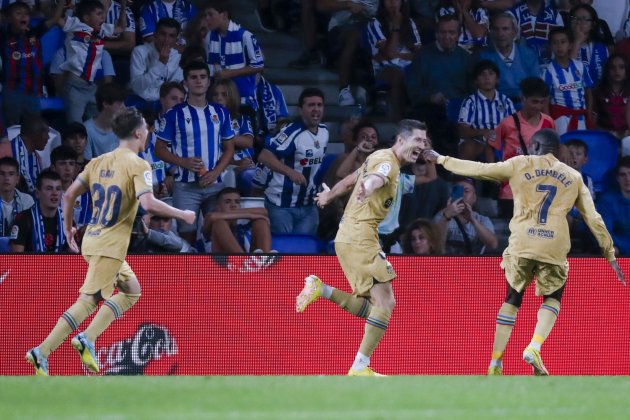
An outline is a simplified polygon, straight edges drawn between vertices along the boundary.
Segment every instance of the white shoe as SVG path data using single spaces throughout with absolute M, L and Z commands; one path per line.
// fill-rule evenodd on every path
M 353 96 L 351 92 L 349 87 L 344 87 L 346 88 L 341 89 L 339 93 L 339 106 L 352 106 L 356 104 L 355 98 Z

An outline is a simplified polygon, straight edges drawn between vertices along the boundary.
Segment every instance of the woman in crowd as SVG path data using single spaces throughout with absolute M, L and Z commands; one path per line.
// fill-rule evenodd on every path
M 594 108 L 593 119 L 597 127 L 611 132 L 620 138 L 630 135 L 630 105 L 628 104 L 630 95 L 630 83 L 627 73 L 627 64 L 625 58 L 619 54 L 612 54 L 604 64 L 603 75 L 594 92 Z
M 426 219 L 417 219 L 409 225 L 401 237 L 402 250 L 404 254 L 419 255 L 438 255 L 443 253 L 444 243 L 444 239 L 438 226 L 434 225 Z
M 601 39 L 597 28 L 598 16 L 594 8 L 586 4 L 580 4 L 572 8 L 570 12 L 570 29 L 574 38 L 572 57 L 589 64 L 587 67 L 592 80 L 596 83 L 602 77 L 603 71 L 603 67 L 609 55 L 608 49 Z

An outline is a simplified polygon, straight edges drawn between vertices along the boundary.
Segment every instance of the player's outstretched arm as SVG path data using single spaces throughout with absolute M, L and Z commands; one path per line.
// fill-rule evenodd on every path
M 74 211 L 74 206 L 77 198 L 84 193 L 88 191 L 88 187 L 79 179 L 76 179 L 65 192 L 63 198 L 64 202 L 63 203 L 64 232 L 70 251 L 75 253 L 79 253 L 79 248 L 75 239 L 76 229 L 73 225 Z
M 148 212 L 155 215 L 182 220 L 189 224 L 193 224 L 195 220 L 196 216 L 195 212 L 188 210 L 181 210 L 167 204 L 160 200 L 156 199 L 152 192 L 147 192 L 139 197 L 140 205 Z
M 362 203 L 367 198 L 372 195 L 373 192 L 380 188 L 385 184 L 385 180 L 381 176 L 374 174 L 369 174 L 367 179 L 361 180 L 358 192 L 356 196 L 358 202 Z
M 357 170 L 345 177 L 340 181 L 334 185 L 331 190 L 324 182 L 322 185 L 322 191 L 316 195 L 315 201 L 317 205 L 321 208 L 323 208 L 333 200 L 338 197 L 348 194 L 352 189 L 356 182 L 358 175 Z

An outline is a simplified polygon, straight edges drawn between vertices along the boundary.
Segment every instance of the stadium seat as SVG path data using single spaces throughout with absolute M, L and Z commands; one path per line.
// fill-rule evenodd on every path
M 11 237 L 0 237 L 0 253 L 3 253 L 10 252 L 9 242 L 10 238 Z
M 572 139 L 578 139 L 583 141 L 588 147 L 588 160 L 583 168 L 583 172 L 592 178 L 594 186 L 595 192 L 602 192 L 607 190 L 613 175 L 614 169 L 617 163 L 618 157 L 619 140 L 613 135 L 607 131 L 595 130 L 576 130 L 565 133 L 561 137 L 561 142 L 564 143 Z
M 236 176 L 236 187 L 238 188 L 239 192 L 242 197 L 247 197 L 251 196 L 252 188 L 252 181 L 254 176 L 256 172 L 256 167 L 252 167 L 254 168 L 249 168 L 239 171 Z
M 299 234 L 272 234 L 272 248 L 281 253 L 304 254 L 316 254 L 320 252 L 322 247 L 321 242 L 317 237 L 311 235 Z

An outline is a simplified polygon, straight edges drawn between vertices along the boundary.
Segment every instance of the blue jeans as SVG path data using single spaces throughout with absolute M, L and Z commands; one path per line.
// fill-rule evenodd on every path
M 271 225 L 271 233 L 286 234 L 284 233 L 316 235 L 319 220 L 319 214 L 316 205 L 287 208 L 274 205 L 269 200 L 265 200 L 265 207 L 267 208 Z

